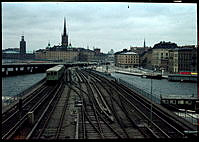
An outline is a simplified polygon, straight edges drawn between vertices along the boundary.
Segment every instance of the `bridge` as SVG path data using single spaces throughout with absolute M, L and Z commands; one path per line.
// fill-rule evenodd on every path
M 6 63 L 2 65 L 2 76 L 7 76 L 23 74 L 38 73 L 42 73 L 46 71 L 47 69 L 57 65 L 61 64 L 65 65 L 66 68 L 70 67 L 74 67 L 76 66 L 81 67 L 86 66 L 97 65 L 97 63 L 95 62 L 76 62 L 72 63 L 56 62 L 28 62 L 26 63 Z

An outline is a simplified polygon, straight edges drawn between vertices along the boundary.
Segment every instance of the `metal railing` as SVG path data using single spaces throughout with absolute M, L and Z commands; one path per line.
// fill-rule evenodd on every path
M 45 81 L 46 77 L 44 77 L 44 78 L 37 82 L 33 85 L 29 87 L 20 93 L 12 97 L 9 97 L 11 98 L 7 100 L 6 99 L 4 103 L 6 107 L 10 106 L 11 104 L 12 106 L 15 101 L 16 103 L 18 99 L 22 97 L 33 89 L 38 85 L 44 81 Z
M 160 104 L 160 95 L 157 95 L 152 93 L 152 95 L 149 93 L 139 88 L 132 84 L 128 83 L 129 82 L 122 80 L 124 79 L 119 78 L 118 81 L 120 83 L 132 89 L 140 95 L 142 95 L 148 98 L 148 99 L 152 99 L 153 102 Z

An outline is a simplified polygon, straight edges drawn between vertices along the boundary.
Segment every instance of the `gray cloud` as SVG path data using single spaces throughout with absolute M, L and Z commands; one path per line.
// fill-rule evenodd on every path
M 151 46 L 162 40 L 175 42 L 179 45 L 196 44 L 197 34 L 197 6 L 194 4 L 161 4 L 127 3 L 54 3 L 40 3 L 42 2 L 34 3 L 4 3 L 2 5 L 2 31 L 3 49 L 11 47 L 19 47 L 20 36 L 24 33 L 27 44 L 27 50 L 35 50 L 46 47 L 49 39 L 52 45 L 58 45 L 61 41 L 61 34 L 63 31 L 63 18 L 67 17 L 67 32 L 68 30 L 70 40 L 75 47 L 85 47 L 90 46 L 90 50 L 94 46 L 102 49 L 103 52 L 107 52 L 111 49 L 118 51 L 124 48 L 128 48 L 131 46 L 143 46 L 143 40 L 146 39 L 146 45 Z

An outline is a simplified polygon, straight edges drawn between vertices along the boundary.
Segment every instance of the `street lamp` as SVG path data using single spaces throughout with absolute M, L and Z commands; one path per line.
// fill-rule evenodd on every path
M 154 74 L 154 71 L 156 70 L 154 70 L 151 75 L 151 104 L 150 117 L 151 125 L 152 123 L 152 106 L 153 108 L 152 103 L 152 78 Z

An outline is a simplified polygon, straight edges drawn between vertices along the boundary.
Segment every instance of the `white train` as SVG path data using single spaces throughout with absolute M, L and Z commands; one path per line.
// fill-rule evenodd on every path
M 55 66 L 46 70 L 46 75 L 47 83 L 54 83 L 59 81 L 63 75 L 65 71 L 65 66 L 63 65 L 58 65 L 56 66 Z

